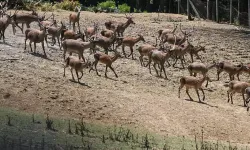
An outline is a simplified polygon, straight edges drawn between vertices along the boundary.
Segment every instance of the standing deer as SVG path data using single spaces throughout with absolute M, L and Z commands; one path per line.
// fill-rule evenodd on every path
M 79 19 L 80 20 L 81 7 L 76 7 L 75 10 L 76 8 L 78 12 L 76 13 L 71 13 L 69 16 L 69 23 L 71 28 L 71 23 L 73 23 L 73 30 L 75 33 L 75 24 L 77 23 L 79 31 L 80 29 Z
M 44 57 L 47 57 L 44 46 L 44 40 L 45 40 L 47 44 L 47 42 L 45 36 L 46 38 L 46 27 L 44 27 L 44 26 L 40 24 L 40 21 L 39 24 L 40 28 L 41 26 L 41 30 L 34 29 L 30 28 L 26 29 L 25 34 L 25 46 L 24 50 L 26 50 L 26 41 L 29 39 L 30 40 L 29 45 L 32 53 L 32 49 L 31 45 L 33 41 L 34 44 L 34 52 L 36 52 L 36 43 L 41 43 L 44 53 Z

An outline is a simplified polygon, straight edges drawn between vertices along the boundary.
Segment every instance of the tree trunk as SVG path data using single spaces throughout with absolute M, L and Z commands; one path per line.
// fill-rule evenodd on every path
M 248 0 L 248 24 L 250 28 L 250 0 Z

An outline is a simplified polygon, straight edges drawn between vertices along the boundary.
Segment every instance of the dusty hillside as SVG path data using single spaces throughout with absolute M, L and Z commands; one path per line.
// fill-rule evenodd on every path
M 183 88 L 180 100 L 177 95 L 180 77 L 188 74 L 187 69 L 182 69 L 170 67 L 166 69 L 169 80 L 156 77 L 153 69 L 150 75 L 147 68 L 141 67 L 138 58 L 138 52 L 135 51 L 137 60 L 126 59 L 124 58 L 117 60 L 113 65 L 119 77 L 115 78 L 114 74 L 109 69 L 108 76 L 111 78 L 104 78 L 104 72 L 105 68 L 102 64 L 98 66 L 99 73 L 103 76 L 99 77 L 93 70 L 90 74 L 87 69 L 82 80 L 83 84 L 78 84 L 71 81 L 71 75 L 69 69 L 67 69 L 66 78 L 63 77 L 62 59 L 62 52 L 56 47 L 45 48 L 49 59 L 45 59 L 38 55 L 32 54 L 24 50 L 24 36 L 20 31 L 14 36 L 9 26 L 6 32 L 6 43 L 0 43 L 0 105 L 4 107 L 11 107 L 33 113 L 48 113 L 56 116 L 77 118 L 84 117 L 85 120 L 113 124 L 122 124 L 143 127 L 150 130 L 165 135 L 188 136 L 192 137 L 204 127 L 206 139 L 223 140 L 228 140 L 243 143 L 247 143 L 250 136 L 250 130 L 249 126 L 250 118 L 249 114 L 243 106 L 242 96 L 236 94 L 234 98 L 235 105 L 227 103 L 226 87 L 223 85 L 229 80 L 228 75 L 224 74 L 221 77 L 221 81 L 213 81 L 205 91 L 206 97 L 205 104 L 197 103 L 197 95 L 193 91 L 192 94 L 195 102 L 184 100 L 188 98 Z M 245 63 L 249 62 L 249 36 L 245 33 L 237 31 L 235 27 L 228 25 L 199 21 L 187 22 L 184 16 L 163 14 L 160 15 L 161 23 L 156 23 L 157 14 L 134 14 L 134 20 L 137 25 L 133 25 L 126 30 L 125 35 L 130 35 L 135 36 L 140 32 L 148 43 L 155 43 L 156 32 L 163 27 L 172 27 L 173 23 L 168 21 L 182 21 L 184 28 L 190 30 L 194 23 L 196 31 L 192 35 L 191 41 L 195 46 L 199 40 L 199 44 L 206 46 L 206 53 L 200 53 L 205 63 L 212 63 L 213 60 L 226 60 L 232 62 L 241 62 Z M 90 25 L 97 21 L 103 28 L 104 18 L 115 20 L 125 21 L 124 15 L 106 14 L 96 14 L 88 12 L 81 12 L 81 25 Z M 55 17 L 59 20 L 61 19 L 68 23 L 68 12 L 57 12 Z M 216 80 L 215 69 L 212 69 L 209 74 L 212 79 Z M 36 52 L 43 54 L 39 43 Z M 247 80 L 247 76 L 243 75 L 241 80 Z M 84 57 L 89 57 L 87 51 Z M 188 60 L 186 66 L 190 61 L 187 55 Z M 142 44 L 141 41 L 137 46 Z

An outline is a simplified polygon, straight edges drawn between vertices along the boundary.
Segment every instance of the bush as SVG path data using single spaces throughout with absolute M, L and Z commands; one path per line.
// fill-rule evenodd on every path
M 55 9 L 55 7 L 51 4 L 53 3 L 42 3 L 41 6 L 40 5 L 37 9 L 41 10 L 42 11 L 54 11 Z
M 119 11 L 125 13 L 130 12 L 130 6 L 129 6 L 125 3 L 123 4 L 118 6 Z
M 76 7 L 80 7 L 81 6 L 79 2 L 80 1 L 73 1 L 67 0 L 63 0 L 63 2 L 57 3 L 54 5 L 55 8 L 60 9 L 72 11 L 74 11 Z
M 113 0 L 107 0 L 106 2 L 98 3 L 97 7 L 101 9 L 102 10 L 106 10 L 115 9 L 116 8 L 115 3 Z

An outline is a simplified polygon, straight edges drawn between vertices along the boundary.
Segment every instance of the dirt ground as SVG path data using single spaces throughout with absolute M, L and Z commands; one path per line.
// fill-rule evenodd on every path
M 154 70 L 152 68 L 152 76 L 149 72 L 148 68 L 141 67 L 138 57 L 139 53 L 135 50 L 136 60 L 121 58 L 114 62 L 113 65 L 119 77 L 115 78 L 114 74 L 109 69 L 108 76 L 111 78 L 105 78 L 104 74 L 105 66 L 100 64 L 97 66 L 101 77 L 97 76 L 94 70 L 90 74 L 87 69 L 82 79 L 83 84 L 80 84 L 72 82 L 69 67 L 66 71 L 66 78 L 63 77 L 63 60 L 62 53 L 57 46 L 45 48 L 49 59 L 42 58 L 43 52 L 39 43 L 37 49 L 38 54 L 35 55 L 28 52 L 29 48 L 24 52 L 24 36 L 19 29 L 17 34 L 13 36 L 11 27 L 8 27 L 6 34 L 6 43 L 1 42 L 0 47 L 0 103 L 1 107 L 11 107 L 23 111 L 34 113 L 50 114 L 55 116 L 64 117 L 70 117 L 78 119 L 82 117 L 87 121 L 109 124 L 119 124 L 144 128 L 163 135 L 186 136 L 193 138 L 195 133 L 200 132 L 203 127 L 206 139 L 230 141 L 240 143 L 248 143 L 250 138 L 250 130 L 249 126 L 250 118 L 249 114 L 244 107 L 241 95 L 237 94 L 234 97 L 234 104 L 227 103 L 227 97 L 226 92 L 228 88 L 223 85 L 230 80 L 227 74 L 222 73 L 220 81 L 216 81 L 216 69 L 210 70 L 209 75 L 213 80 L 205 90 L 206 99 L 204 104 L 199 103 L 196 94 L 192 90 L 191 95 L 196 101 L 189 101 L 184 89 L 182 90 L 180 100 L 178 97 L 179 77 L 189 75 L 187 69 L 183 69 L 170 67 L 166 69 L 169 80 L 157 77 Z M 191 42 L 195 45 L 199 42 L 200 45 L 206 46 L 206 53 L 201 52 L 200 54 L 204 63 L 210 64 L 214 61 L 224 60 L 236 63 L 242 62 L 249 63 L 250 54 L 249 33 L 238 31 L 234 26 L 203 21 L 197 21 L 187 22 L 185 16 L 169 14 L 160 14 L 160 22 L 155 22 L 158 14 L 134 14 L 134 20 L 136 24 L 129 27 L 125 32 L 125 36 L 135 36 L 139 33 L 143 35 L 147 43 L 154 43 L 157 31 L 162 28 L 173 27 L 173 20 L 183 24 L 185 30 L 191 30 L 193 24 L 195 27 L 195 31 L 192 35 Z M 83 25 L 89 26 L 96 22 L 104 29 L 104 20 L 107 19 L 125 21 L 124 15 L 112 14 L 96 14 L 89 12 L 81 12 L 81 27 L 83 30 Z M 69 12 L 62 11 L 55 12 L 57 20 L 62 20 L 68 23 L 68 18 Z M 242 75 L 241 80 L 248 81 L 248 75 Z M 190 62 L 190 57 L 186 55 L 187 61 L 186 67 Z M 86 51 L 85 57 L 93 58 Z M 144 43 L 140 42 L 135 46 L 137 47 Z M 37 27 L 36 23 L 32 24 Z

